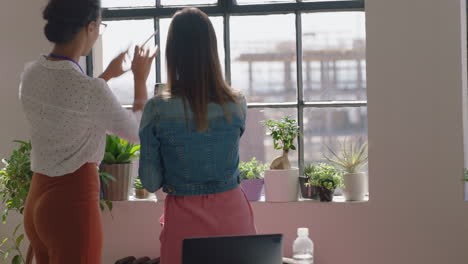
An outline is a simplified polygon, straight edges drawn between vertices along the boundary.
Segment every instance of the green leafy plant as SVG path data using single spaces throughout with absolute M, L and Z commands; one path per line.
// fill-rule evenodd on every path
M 310 164 L 306 165 L 304 169 L 304 173 L 307 178 L 310 178 L 316 173 L 317 169 L 318 166 L 313 164 Z
M 254 156 L 249 162 L 240 162 L 239 165 L 239 169 L 242 175 L 242 178 L 246 180 L 250 180 L 259 179 L 263 178 L 264 174 L 264 172 L 268 167 L 268 165 L 258 162 Z
M 120 164 L 131 163 L 133 159 L 137 158 L 139 154 L 140 146 L 136 144 L 132 144 L 123 139 L 119 138 L 118 136 L 112 135 L 106 135 L 106 148 L 103 160 L 104 163 L 109 164 Z
M 329 190 L 333 190 L 339 187 L 343 187 L 343 182 L 342 173 L 333 166 L 325 163 L 319 163 L 319 164 L 307 166 L 308 170 L 308 174 L 306 174 L 309 178 L 308 183 L 305 184 L 308 186 L 316 186 L 325 188 Z
M 29 190 L 33 173 L 30 169 L 30 154 L 32 147 L 30 142 L 20 141 L 18 140 L 13 142 L 19 143 L 19 147 L 15 149 L 9 159 L 2 160 L 5 166 L 0 172 L 0 197 L 2 202 L 6 207 L 2 214 L 2 223 L 6 224 L 9 213 L 13 211 L 23 214 L 25 204 Z M 24 234 L 19 231 L 23 223 L 19 223 L 15 228 L 13 233 L 9 236 L 0 239 L 0 255 L 2 255 L 5 261 L 8 257 L 12 256 L 12 264 L 19 264 L 25 262 L 24 254 L 21 250 L 21 244 L 24 239 Z
M 33 173 L 30 168 L 30 157 L 32 146 L 30 141 L 27 142 L 18 140 L 13 142 L 20 144 L 18 148 L 14 150 L 9 159 L 3 159 L 4 168 L 0 170 L 0 197 L 1 201 L 6 207 L 2 214 L 2 223 L 6 224 L 9 213 L 13 211 L 23 214 L 24 208 L 31 182 Z M 12 256 L 12 264 L 16 264 L 25 263 L 25 257 L 21 249 L 21 244 L 25 238 L 24 234 L 20 232 L 23 223 L 19 223 L 15 228 L 13 233 L 9 237 L 0 238 L 0 255 L 5 260 Z M 100 207 L 103 211 L 107 208 L 112 212 L 112 202 L 101 200 Z M 101 181 L 104 178 L 108 180 L 116 180 L 110 175 L 100 174 Z
M 139 190 L 143 190 L 144 188 L 141 182 L 141 180 L 139 176 L 138 175 L 135 179 L 134 186 L 135 189 Z
M 341 152 L 334 151 L 331 147 L 327 146 L 327 149 L 330 151 L 331 155 L 330 157 L 325 155 L 324 156 L 326 160 L 335 165 L 343 169 L 347 173 L 357 173 L 361 168 L 367 164 L 368 160 L 368 156 L 367 149 L 368 145 L 367 143 L 361 144 L 354 142 L 348 143 L 346 139 L 340 144 L 341 148 Z
M 112 175 L 106 172 L 100 171 L 99 170 L 99 175 L 101 183 L 107 185 L 109 185 L 109 181 L 113 181 L 115 182 L 116 180 Z M 108 209 L 111 214 L 112 218 L 113 217 L 112 213 L 113 205 L 112 201 L 103 199 L 101 197 L 100 202 L 100 207 L 101 211 L 105 211 L 106 207 Z
M 296 150 L 294 143 L 295 138 L 300 135 L 300 129 L 298 125 L 296 120 L 291 119 L 288 115 L 280 120 L 268 120 L 260 122 L 269 130 L 269 134 L 273 139 L 274 148 L 277 150 L 282 150 L 283 152 L 282 156 L 278 157 L 271 163 L 270 168 L 271 169 L 283 170 L 291 168 L 290 162 L 288 156 L 289 150 Z

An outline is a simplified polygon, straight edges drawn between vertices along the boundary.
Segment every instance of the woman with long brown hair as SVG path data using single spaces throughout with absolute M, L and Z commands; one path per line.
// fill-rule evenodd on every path
M 224 81 L 218 55 L 216 35 L 208 16 L 197 8 L 187 8 L 177 12 L 174 16 L 169 29 L 166 52 L 168 81 L 165 91 L 159 96 L 152 99 L 146 104 L 140 128 L 141 149 L 139 173 L 144 187 L 152 192 L 162 187 L 167 196 L 161 221 L 164 226 L 161 236 L 161 264 L 181 264 L 182 239 L 192 237 L 256 234 L 252 211 L 249 203 L 240 187 L 239 158 L 239 141 L 245 129 L 246 107 L 245 98 Z

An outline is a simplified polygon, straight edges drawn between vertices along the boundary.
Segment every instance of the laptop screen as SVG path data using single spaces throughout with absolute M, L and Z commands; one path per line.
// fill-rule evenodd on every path
M 228 237 L 194 238 L 184 239 L 183 244 L 182 264 L 282 264 L 282 234 L 273 234 L 271 235 L 232 236 Z

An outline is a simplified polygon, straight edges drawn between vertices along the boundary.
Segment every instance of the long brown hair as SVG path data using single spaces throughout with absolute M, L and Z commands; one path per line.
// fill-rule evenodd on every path
M 230 102 L 236 102 L 239 93 L 232 89 L 224 80 L 218 55 L 216 35 L 211 21 L 205 13 L 196 8 L 185 8 L 174 15 L 168 32 L 166 53 L 167 67 L 167 91 L 172 96 L 181 97 L 184 101 L 189 103 L 192 111 L 196 126 L 198 132 L 202 132 L 208 130 L 208 103 L 216 103 L 222 105 L 225 113 L 226 118 L 230 118 L 224 105 Z

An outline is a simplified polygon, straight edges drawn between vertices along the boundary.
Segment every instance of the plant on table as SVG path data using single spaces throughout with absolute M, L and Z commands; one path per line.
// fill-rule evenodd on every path
M 309 181 L 305 184 L 308 186 L 318 186 L 319 190 L 320 201 L 332 201 L 333 197 L 333 193 L 335 189 L 339 187 L 343 187 L 343 182 L 342 175 L 341 171 L 337 170 L 335 167 L 325 163 L 321 163 L 309 166 Z
M 260 200 L 260 199 L 264 184 L 264 175 L 265 171 L 268 167 L 268 165 L 258 162 L 254 156 L 249 162 L 242 162 L 239 164 L 239 168 L 242 178 L 241 185 L 249 201 L 256 201 Z
M 139 176 L 138 175 L 135 179 L 133 186 L 134 186 L 135 192 L 135 197 L 139 199 L 143 199 L 147 198 L 149 193 L 146 190 L 141 182 L 141 180 Z
M 367 181 L 366 173 L 360 171 L 362 168 L 368 164 L 368 152 L 367 150 L 368 146 L 367 142 L 361 143 L 361 140 L 350 141 L 346 139 L 340 143 L 340 148 L 339 152 L 335 151 L 331 147 L 327 146 L 331 156 L 324 155 L 325 159 L 332 164 L 333 164 L 342 169 L 344 173 L 344 181 L 345 189 L 343 189 L 343 193 L 347 201 L 363 201 L 367 192 Z
M 20 141 L 18 140 L 14 142 L 19 144 L 19 147 L 13 151 L 10 158 L 1 160 L 5 166 L 0 172 L 0 196 L 2 203 L 6 207 L 2 215 L 2 223 L 6 224 L 8 217 L 11 212 L 15 212 L 23 215 L 25 204 L 29 190 L 33 174 L 30 168 L 30 154 L 32 147 L 30 142 Z M 20 230 L 22 226 L 22 221 L 15 228 L 13 233 L 9 236 L 0 239 L 0 255 L 2 255 L 4 260 L 5 260 L 12 256 L 12 264 L 25 263 L 26 257 L 20 248 L 25 235 Z M 29 249 L 28 254 L 32 253 Z
M 134 188 L 137 190 L 144 190 L 144 188 L 141 182 L 141 180 L 139 176 L 137 176 L 134 183 Z
M 26 201 L 32 179 L 31 162 L 30 160 L 32 145 L 30 141 L 24 141 L 16 140 L 15 143 L 19 144 L 8 159 L 3 159 L 4 168 L 0 170 L 0 198 L 3 205 L 6 206 L 2 214 L 2 224 L 6 224 L 10 213 L 16 213 L 23 214 Z M 24 233 L 20 231 L 23 224 L 21 221 L 15 228 L 12 234 L 6 237 L 0 238 L 0 255 L 5 260 L 12 256 L 12 264 L 26 263 L 26 259 L 34 257 L 30 246 L 26 255 L 21 251 L 21 245 L 25 237 Z M 104 210 L 106 206 L 111 211 L 113 206 L 109 201 L 101 201 L 101 210 Z
M 299 134 L 300 136 L 300 129 L 298 125 L 296 120 L 291 119 L 288 115 L 280 120 L 270 120 L 262 121 L 262 124 L 269 130 L 269 134 L 273 139 L 274 148 L 277 150 L 282 150 L 282 155 L 279 157 L 273 160 L 270 166 L 270 169 L 275 170 L 286 170 L 291 168 L 291 165 L 288 156 L 290 150 L 296 150 L 294 143 L 294 141 Z
M 104 156 L 103 163 L 108 164 L 128 164 L 130 163 L 139 156 L 140 145 L 136 144 L 132 144 L 125 140 L 118 137 L 114 135 L 106 135 L 106 147 Z
M 242 179 L 246 180 L 250 180 L 261 179 L 264 177 L 264 173 L 268 166 L 267 164 L 263 164 L 257 161 L 258 160 L 254 157 L 248 162 L 240 162 L 239 164 L 239 168 L 240 172 L 242 175 Z
M 306 185 L 308 182 L 310 178 L 314 173 L 317 165 L 309 164 L 305 166 L 304 171 L 304 175 L 299 178 L 300 182 L 300 186 L 301 190 L 302 198 L 309 199 L 317 199 L 318 197 L 318 190 L 317 186 Z
M 104 181 L 103 188 L 103 196 L 108 200 L 113 200 L 120 201 L 128 199 L 128 190 L 131 184 L 132 174 L 132 162 L 139 157 L 140 144 L 132 144 L 125 140 L 114 135 L 106 135 L 106 145 L 105 152 L 102 163 L 100 167 L 100 170 L 105 173 L 103 177 L 107 177 L 107 183 Z M 112 180 L 107 176 L 113 176 Z
M 279 120 L 271 120 L 263 121 L 262 124 L 268 129 L 268 135 L 272 136 L 274 149 L 278 150 L 282 150 L 282 155 L 273 160 L 270 165 L 270 169 L 265 171 L 265 193 L 266 201 L 277 202 L 287 202 L 296 201 L 298 197 L 299 184 L 299 172 L 298 168 L 291 168 L 291 164 L 288 157 L 290 150 L 296 150 L 296 146 L 294 145 L 294 141 L 300 134 L 300 128 L 297 123 L 297 121 L 287 116 Z
M 367 149 L 368 145 L 367 142 L 360 145 L 357 141 L 349 143 L 346 139 L 340 144 L 341 148 L 341 152 L 337 152 L 327 145 L 327 148 L 331 154 L 331 156 L 324 155 L 325 159 L 331 163 L 341 168 L 344 172 L 352 174 L 359 172 L 359 170 L 367 164 L 368 160 L 368 156 Z

